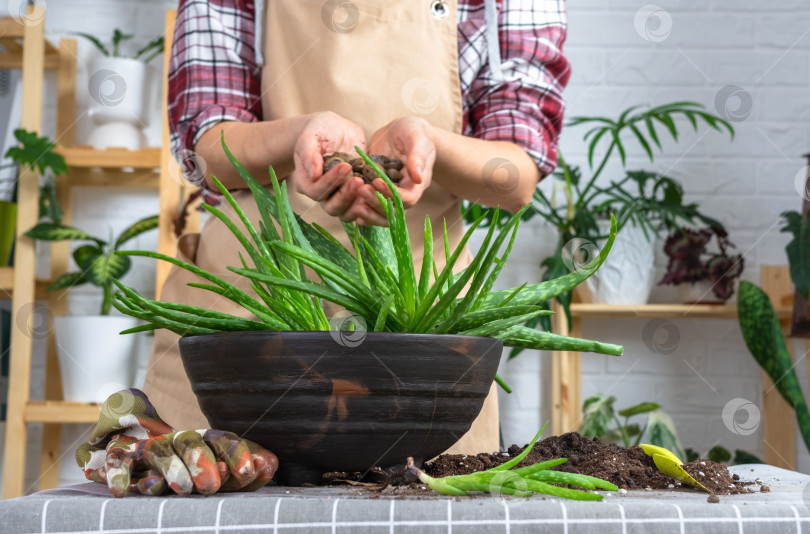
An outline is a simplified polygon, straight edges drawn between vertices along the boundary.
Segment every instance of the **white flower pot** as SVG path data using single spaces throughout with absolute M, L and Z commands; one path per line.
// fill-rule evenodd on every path
M 607 259 L 597 272 L 586 281 L 587 288 L 596 303 L 616 305 L 646 305 L 654 283 L 655 237 L 651 236 L 653 240 L 648 240 L 641 228 L 627 223 L 617 235 Z M 609 221 L 598 221 L 601 234 L 609 231 Z M 603 241 L 597 244 L 600 248 L 605 245 Z
M 676 287 L 681 301 L 685 304 L 723 304 L 725 301 L 717 297 L 712 289 L 713 285 L 710 280 L 701 280 L 696 282 L 678 284 Z
M 141 128 L 146 125 L 146 105 L 145 90 L 147 74 L 147 66 L 139 60 L 121 58 L 103 57 L 92 61 L 88 73 L 89 115 L 95 124 L 104 128 L 92 133 L 89 140 L 96 148 L 103 149 L 110 146 L 118 146 L 136 150 L 141 146 Z
M 133 386 L 136 360 L 136 343 L 137 339 L 135 335 L 119 335 L 119 332 L 137 326 L 137 319 L 123 316 L 62 316 L 54 318 L 55 335 L 62 381 L 64 399 L 68 401 L 83 402 L 103 402 L 112 393 L 120 389 Z

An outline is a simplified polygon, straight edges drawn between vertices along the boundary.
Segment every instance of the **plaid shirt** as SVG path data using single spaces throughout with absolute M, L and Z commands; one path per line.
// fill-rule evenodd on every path
M 458 0 L 458 38 L 460 83 L 463 97 L 463 134 L 481 139 L 513 142 L 524 148 L 535 161 L 543 175 L 550 174 L 557 162 L 557 140 L 561 129 L 564 107 L 562 92 L 570 76 L 569 65 L 562 52 L 567 22 L 564 0 L 498 0 L 498 28 L 501 69 L 493 68 L 489 59 L 484 0 Z M 180 0 L 169 72 L 169 114 L 172 148 L 178 159 L 193 168 L 193 158 L 188 157 L 202 134 L 217 123 L 224 121 L 256 122 L 262 119 L 260 88 L 261 68 L 256 40 L 257 16 L 254 0 Z M 204 186 L 204 178 L 200 172 L 189 172 L 189 178 L 197 185 Z

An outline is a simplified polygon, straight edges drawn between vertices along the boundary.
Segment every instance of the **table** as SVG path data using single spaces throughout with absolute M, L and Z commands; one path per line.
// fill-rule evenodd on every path
M 411 497 L 386 497 L 370 498 L 351 488 L 300 488 L 268 487 L 254 493 L 182 497 L 129 497 L 120 500 L 109 498 L 104 487 L 97 484 L 85 484 L 46 491 L 26 497 L 0 502 L 0 533 L 155 533 L 288 533 L 311 532 L 334 533 L 476 533 L 503 532 L 510 534 L 529 532 L 589 533 L 608 534 L 628 532 L 675 533 L 691 532 L 722 533 L 791 533 L 810 532 L 810 476 L 765 465 L 746 465 L 729 468 L 744 480 L 760 479 L 771 488 L 770 492 L 720 497 L 720 504 L 708 504 L 706 494 L 688 491 L 635 491 L 625 494 L 611 493 L 601 502 L 579 502 L 539 496 L 528 499 L 502 499 L 487 495 L 457 498 L 434 494 L 418 500 Z

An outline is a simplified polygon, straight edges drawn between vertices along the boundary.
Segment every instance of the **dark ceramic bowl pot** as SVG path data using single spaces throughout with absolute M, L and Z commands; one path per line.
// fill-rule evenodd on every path
M 200 406 L 212 428 L 232 431 L 273 451 L 280 458 L 279 481 L 290 486 L 319 480 L 323 471 L 367 471 L 375 466 L 386 467 L 404 463 L 409 455 L 418 461 L 430 459 L 448 449 L 468 430 L 481 409 L 494 378 L 502 352 L 501 340 L 472 336 L 384 333 L 367 333 L 362 340 L 340 338 L 340 332 L 229 332 L 185 337 L 179 341 L 182 360 Z

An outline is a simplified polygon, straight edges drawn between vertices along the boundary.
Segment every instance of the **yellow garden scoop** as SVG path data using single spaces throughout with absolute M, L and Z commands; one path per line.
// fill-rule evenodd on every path
M 652 458 L 656 466 L 660 472 L 682 482 L 712 494 L 712 492 L 697 481 L 687 472 L 682 467 L 683 463 L 679 458 L 670 451 L 662 447 L 648 444 L 641 444 L 640 446 L 646 454 Z

